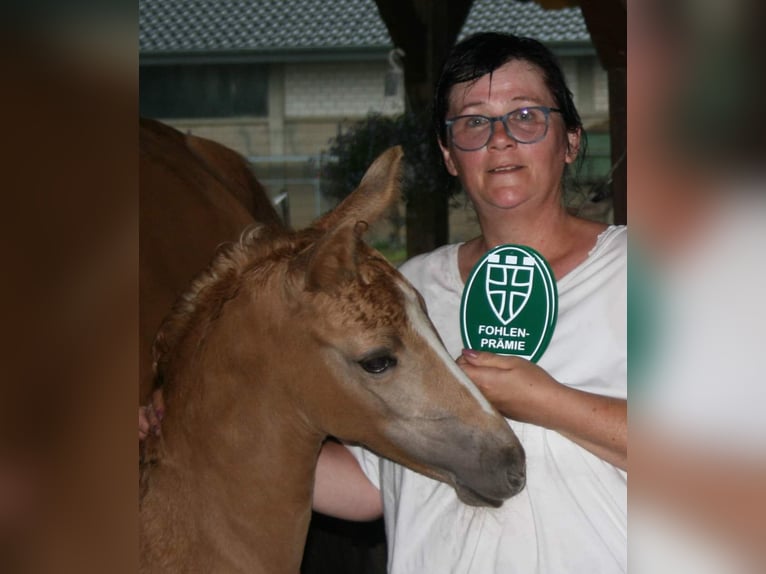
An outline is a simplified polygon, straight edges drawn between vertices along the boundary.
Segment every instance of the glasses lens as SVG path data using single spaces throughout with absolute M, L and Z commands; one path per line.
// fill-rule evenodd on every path
M 516 109 L 503 118 L 503 124 L 507 135 L 520 143 L 534 143 L 544 138 L 547 132 L 548 118 L 547 109 L 533 107 Z M 494 122 L 501 118 L 490 118 L 478 115 L 468 115 L 459 117 L 452 120 L 450 128 L 453 142 L 457 147 L 466 151 L 478 150 L 487 144 L 491 136 Z
M 533 143 L 543 138 L 546 132 L 547 126 L 547 115 L 543 109 L 537 108 L 522 108 L 509 113 L 505 122 L 506 132 L 520 143 Z
M 462 116 L 455 119 L 451 126 L 453 143 L 458 147 L 464 150 L 475 150 L 484 146 L 489 139 L 491 131 L 491 121 L 485 116 Z

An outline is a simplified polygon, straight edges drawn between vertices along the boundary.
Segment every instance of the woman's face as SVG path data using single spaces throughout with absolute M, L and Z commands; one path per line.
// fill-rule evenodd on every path
M 499 122 L 495 123 L 492 137 L 486 146 L 476 151 L 462 151 L 449 142 L 441 148 L 448 171 L 458 177 L 480 215 L 494 209 L 510 209 L 524 204 L 536 207 L 560 204 L 561 180 L 565 164 L 575 161 L 579 145 L 580 133 L 567 133 L 561 114 L 551 112 L 548 132 L 543 140 L 532 144 L 520 144 L 507 135 Z M 491 76 L 487 74 L 474 83 L 467 82 L 453 86 L 450 92 L 447 118 L 461 115 L 474 114 L 495 117 L 524 106 L 541 106 L 556 107 L 556 102 L 546 86 L 540 69 L 526 61 L 514 60 L 498 68 Z

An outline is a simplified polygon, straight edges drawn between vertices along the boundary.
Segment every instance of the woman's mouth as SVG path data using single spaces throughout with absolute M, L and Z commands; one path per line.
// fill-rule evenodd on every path
M 509 173 L 514 172 L 524 167 L 520 165 L 505 165 L 503 166 L 499 166 L 495 168 L 490 169 L 488 173 L 498 173 L 496 174 Z

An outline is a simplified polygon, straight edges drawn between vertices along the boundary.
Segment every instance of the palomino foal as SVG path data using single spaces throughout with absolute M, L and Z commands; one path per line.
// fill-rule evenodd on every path
M 305 231 L 259 238 L 257 228 L 220 253 L 179 302 L 162 327 L 155 343 L 156 372 L 163 385 L 167 412 L 161 437 L 149 437 L 141 471 L 140 552 L 141 572 L 199 572 L 298 573 L 310 517 L 315 466 L 321 444 L 328 435 L 364 445 L 382 455 L 453 486 L 463 502 L 497 506 L 524 487 L 524 451 L 507 424 L 448 356 L 424 311 L 419 295 L 383 257 L 361 241 L 360 235 L 396 198 L 401 149 L 393 148 L 374 161 L 357 190 L 337 208 Z

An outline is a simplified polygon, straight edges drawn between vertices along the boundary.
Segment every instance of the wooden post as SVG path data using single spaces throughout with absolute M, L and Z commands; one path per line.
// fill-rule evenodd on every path
M 424 114 L 430 110 L 434 87 L 444 60 L 455 42 L 474 0 L 376 0 L 380 14 L 387 27 L 395 46 L 404 51 L 404 72 L 407 110 L 417 114 Z M 407 257 L 432 250 L 449 241 L 448 216 L 448 196 L 444 190 L 425 189 L 407 198 Z
M 627 13 L 625 0 L 580 0 L 579 2 L 592 40 L 596 48 L 600 60 L 608 74 L 610 117 L 611 160 L 614 167 L 612 189 L 614 212 L 614 223 L 627 224 L 627 166 L 626 143 L 627 59 Z

